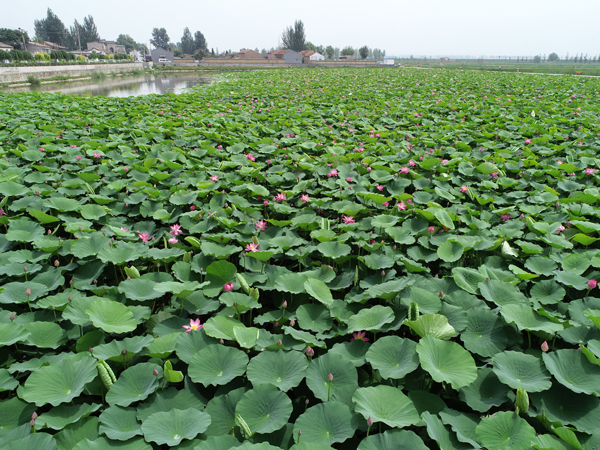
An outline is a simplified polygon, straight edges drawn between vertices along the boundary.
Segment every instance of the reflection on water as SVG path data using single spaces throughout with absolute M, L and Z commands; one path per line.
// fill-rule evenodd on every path
M 103 80 L 88 80 L 62 83 L 44 84 L 40 85 L 5 89 L 4 92 L 40 92 L 70 94 L 80 96 L 86 96 L 125 97 L 152 94 L 161 94 L 172 93 L 177 94 L 191 90 L 194 86 L 211 84 L 214 80 L 211 76 L 187 75 L 163 75 L 159 76 L 149 75 L 110 77 Z

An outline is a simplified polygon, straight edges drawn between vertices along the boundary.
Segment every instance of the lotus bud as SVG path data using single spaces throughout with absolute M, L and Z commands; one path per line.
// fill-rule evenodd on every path
M 91 346 L 89 349 L 90 354 L 91 353 L 93 353 L 93 349 Z
M 314 356 L 314 351 L 309 345 L 306 349 L 306 355 L 310 357 Z
M 157 369 L 153 369 L 153 374 L 154 376 L 158 376 L 158 371 Z
M 31 294 L 31 289 L 29 288 L 27 288 L 25 293 L 27 297 L 28 295 L 28 298 Z
M 278 321 L 275 321 L 274 323 L 274 327 L 278 327 L 279 325 Z
M 290 326 L 293 327 L 295 326 L 295 319 L 291 319 L 290 322 Z
M 281 339 L 278 339 L 278 344 L 277 342 L 278 346 L 282 346 L 282 342 Z
M 333 376 L 331 372 L 330 374 L 329 372 L 328 377 L 329 382 L 332 382 L 333 380 Z
M 128 350 L 124 349 L 123 348 L 122 353 L 124 356 L 127 355 L 127 351 Z
M 443 290 L 440 290 L 439 294 L 440 298 L 443 298 L 444 294 Z
M 60 265 L 59 261 L 57 260 L 54 261 L 54 266 L 57 267 Z
M 30 426 L 33 427 L 35 426 L 35 421 L 33 418 L 30 422 Z
M 191 254 L 190 252 L 186 252 L 184 255 L 183 260 L 186 263 L 190 263 L 191 261 Z
M 310 404 L 309 403 L 309 399 L 306 399 L 305 402 L 306 405 Z
M 373 421 L 371 417 L 369 416 L 367 419 L 367 424 L 370 428 L 373 424 Z
M 72 300 L 72 296 L 69 295 L 68 298 L 69 302 L 70 301 Z
M 33 412 L 32 416 L 32 420 L 36 420 L 38 417 L 37 412 Z
M 222 338 L 219 340 L 220 344 L 224 344 L 224 340 Z
M 286 307 L 287 309 L 288 304 L 287 306 L 287 301 L 284 300 L 282 307 L 285 309 Z
M 597 281 L 593 279 L 589 279 L 587 283 L 588 289 L 593 289 L 597 287 Z
M 234 289 L 234 284 L 231 282 L 229 283 L 224 284 L 223 289 L 226 291 L 230 291 Z
M 382 270 L 381 273 L 382 276 L 385 276 L 385 270 Z
M 419 313 L 418 304 L 415 302 L 411 302 L 409 306 L 408 316 L 408 320 L 410 321 L 414 321 L 418 319 Z
M 517 412 L 520 413 L 526 414 L 528 412 L 529 406 L 529 399 L 528 395 L 526 391 L 521 389 L 522 388 L 518 388 L 516 396 L 516 400 Z
M 299 429 L 297 433 L 299 437 L 301 434 L 301 430 Z
M 549 348 L 547 341 L 544 341 L 541 346 L 541 350 L 544 352 L 548 352 Z
M 27 272 L 27 268 L 25 265 L 23 268 L 24 273 L 25 272 Z
M 15 314 L 13 313 L 11 313 L 10 317 L 9 317 L 12 323 L 13 320 L 14 322 L 15 316 Z

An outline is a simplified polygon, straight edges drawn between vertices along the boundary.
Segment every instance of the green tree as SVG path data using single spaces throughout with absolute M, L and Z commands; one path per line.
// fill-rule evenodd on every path
M 304 48 L 306 50 L 315 51 L 316 53 L 316 47 L 313 43 L 309 41 L 310 42 L 306 42 Z
M 368 46 L 364 46 L 359 49 L 359 52 L 361 59 L 365 59 L 367 58 L 369 54 L 369 50 Z
M 126 46 L 125 47 L 127 53 L 128 53 L 133 50 L 141 50 L 142 45 L 137 43 L 130 35 L 126 34 L 120 34 L 115 42 L 120 45 Z
M 348 46 L 341 50 L 341 55 L 346 56 L 350 56 L 354 55 L 355 52 L 353 48 L 349 46 Z
M 195 50 L 195 44 L 193 36 L 188 27 L 185 27 L 184 30 L 183 35 L 180 42 L 183 54 L 193 54 Z
M 23 38 L 27 42 L 29 42 L 29 37 L 27 32 L 22 33 L 17 29 L 0 28 L 0 42 L 13 46 L 16 49 L 21 49 L 23 42 Z
M 548 61 L 550 62 L 559 61 L 560 58 L 559 57 L 557 54 L 558 53 L 552 52 L 548 57 Z
M 206 52 L 208 52 L 207 42 L 202 32 L 198 31 L 197 30 L 194 34 L 194 50 L 203 50 Z
M 34 21 L 34 26 L 36 37 L 40 38 L 45 41 L 49 41 L 65 47 L 69 44 L 70 36 L 68 31 L 64 24 L 52 11 L 49 7 L 47 10 L 47 15 L 45 19 L 37 20 Z
M 298 52 L 305 49 L 306 42 L 306 38 L 303 21 L 299 20 L 296 20 L 293 27 L 289 27 L 284 30 L 282 34 L 282 41 L 285 48 L 293 50 Z
M 152 39 L 150 40 L 151 44 L 156 47 L 160 47 L 166 50 L 171 46 L 169 45 L 170 39 L 165 28 L 153 28 L 152 35 Z
M 325 48 L 326 59 L 333 59 L 334 57 L 335 52 L 334 48 L 330 45 Z
M 533 58 L 533 62 L 536 63 L 540 63 L 541 61 L 541 56 L 539 55 L 537 55 Z

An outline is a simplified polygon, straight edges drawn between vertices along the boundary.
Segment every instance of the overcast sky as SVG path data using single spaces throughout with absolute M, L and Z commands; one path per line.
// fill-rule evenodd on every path
M 241 48 L 269 48 L 277 46 L 282 30 L 299 19 L 304 22 L 307 40 L 317 45 L 340 47 L 351 46 L 356 48 L 365 45 L 386 50 L 388 56 L 414 55 L 529 56 L 557 52 L 561 58 L 567 53 L 600 54 L 599 26 L 600 18 L 600 0 L 368 0 L 306 0 L 298 2 L 233 0 L 209 1 L 190 0 L 158 1 L 105 0 L 96 2 L 65 0 L 34 0 L 18 1 L 2 0 L 0 7 L 0 28 L 24 28 L 34 37 L 34 19 L 43 19 L 49 6 L 68 28 L 76 18 L 81 23 L 84 16 L 92 15 L 102 39 L 115 39 L 121 34 L 128 34 L 139 42 L 149 42 L 153 27 L 165 27 L 172 42 L 180 41 L 185 26 L 189 27 L 193 34 L 198 29 L 205 35 L 209 48 L 237 51 Z

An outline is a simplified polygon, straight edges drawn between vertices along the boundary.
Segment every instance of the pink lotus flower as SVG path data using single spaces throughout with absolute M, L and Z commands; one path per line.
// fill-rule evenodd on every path
M 304 203 L 306 203 L 310 201 L 310 198 L 308 194 L 305 194 L 301 196 L 301 201 Z
M 525 144 L 530 144 L 531 143 L 531 139 L 526 139 L 525 142 Z
M 364 331 L 360 331 L 362 332 L 353 333 L 353 337 L 350 340 L 350 342 L 357 340 L 365 341 L 365 342 L 369 341 L 369 338 L 366 337 L 366 332 Z
M 416 165 L 416 163 L 412 160 L 410 160 L 408 164 L 412 167 Z
M 402 167 L 399 172 L 403 174 L 408 173 L 409 173 L 409 168 L 407 167 Z
M 229 283 L 224 284 L 223 289 L 226 291 L 232 291 L 234 288 L 234 284 L 231 282 Z
M 126 172 L 130 169 L 128 167 L 124 167 L 124 171 Z
M 399 211 L 406 210 L 406 204 L 403 202 L 399 202 L 397 206 Z
M 77 155 L 76 158 L 77 161 L 79 161 L 83 158 L 79 155 Z
M 351 177 L 347 177 L 346 180 L 348 182 L 352 182 L 353 180 L 353 178 Z
M 93 156 L 94 158 L 99 159 L 103 156 L 99 153 L 94 153 Z
M 587 175 L 594 175 L 595 173 L 595 169 L 591 168 L 589 168 L 584 171 L 584 173 Z
M 594 279 L 589 279 L 587 283 L 588 289 L 593 289 L 597 287 L 597 281 Z
M 387 202 L 384 202 L 383 201 L 382 206 L 389 207 L 389 202 L 385 201 Z
M 433 226 L 429 226 L 428 231 L 429 233 L 433 233 L 434 232 L 434 228 Z
M 507 221 L 511 219 L 510 215 L 508 214 L 504 214 L 500 215 L 500 217 L 503 221 Z
M 254 155 L 250 154 L 247 154 L 245 155 L 247 159 L 253 162 L 255 162 L 255 158 L 256 159 Z
M 353 216 L 343 216 L 343 223 L 346 224 L 350 224 L 355 223 Z
M 462 185 L 460 189 L 460 190 L 462 193 L 466 193 L 468 189 L 469 188 L 465 185 Z
M 178 224 L 175 224 L 171 226 L 171 228 L 170 233 L 174 236 L 176 236 L 182 233 L 181 228 L 182 227 Z
M 499 172 L 497 171 L 495 171 L 490 174 L 493 178 L 497 178 L 499 176 Z
M 276 197 L 274 197 L 273 201 L 283 201 L 287 200 L 286 195 L 285 193 L 278 193 Z
M 384 189 L 383 185 L 378 185 L 377 188 L 380 192 L 381 191 Z
M 178 242 L 177 238 L 173 237 L 172 237 L 168 239 L 168 241 L 170 244 L 174 244 L 178 243 Z
M 564 231 L 565 229 L 565 227 L 561 224 L 557 229 L 556 231 Z
M 441 159 L 441 164 L 444 165 L 448 163 L 448 160 L 447 159 L 443 159 L 442 161 Z
M 143 232 L 145 233 L 138 234 L 139 238 L 144 242 L 148 242 L 150 240 L 150 236 L 147 232 Z
M 253 243 L 250 243 L 245 247 L 245 251 L 250 252 L 258 252 L 258 244 Z
M 548 352 L 549 348 L 547 341 L 544 341 L 541 346 L 541 350 L 544 352 Z
M 200 319 L 198 319 L 194 320 L 190 319 L 190 325 L 183 325 L 182 327 L 186 329 L 186 333 L 190 333 L 193 330 L 198 330 L 203 328 L 203 325 L 200 324 Z
M 5 209 L 0 208 L 0 217 L 6 214 L 4 210 Z
M 338 175 L 338 171 L 336 169 L 332 169 L 330 172 L 330 173 L 332 176 L 336 176 Z
M 215 175 L 211 176 L 210 175 L 209 179 L 214 182 L 215 182 L 219 181 L 219 177 Z
M 74 145 L 71 145 L 70 148 L 75 148 L 78 146 Z
M 265 231 L 267 227 L 267 222 L 262 220 L 259 220 L 255 225 L 256 229 L 261 231 Z

